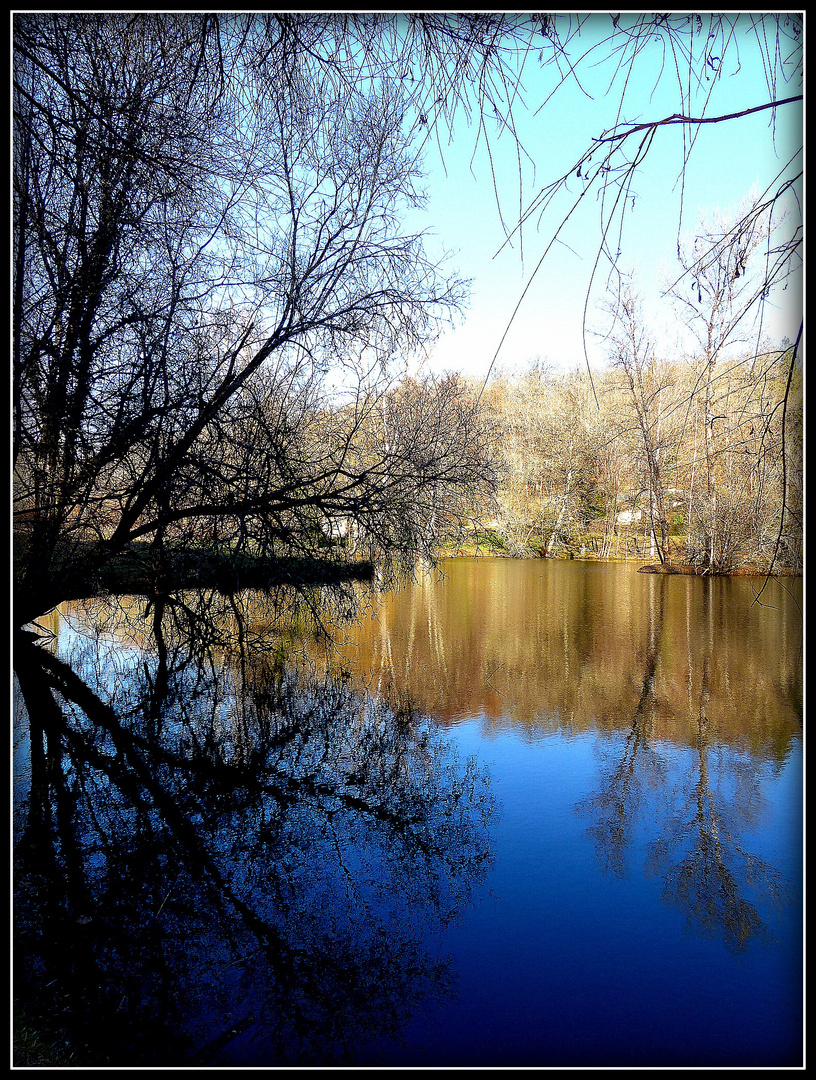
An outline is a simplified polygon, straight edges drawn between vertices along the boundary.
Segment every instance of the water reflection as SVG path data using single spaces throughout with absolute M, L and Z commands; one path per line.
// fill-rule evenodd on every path
M 736 743 L 782 761 L 802 729 L 802 672 L 801 581 L 771 582 L 760 605 L 752 603 L 756 589 L 749 579 L 640 575 L 628 565 L 486 558 L 447 560 L 444 582 L 431 575 L 383 598 L 374 615 L 352 631 L 342 655 L 353 665 L 361 684 L 377 685 L 395 679 L 421 707 L 446 722 L 480 715 L 493 730 L 511 726 L 522 733 L 615 730 L 627 726 L 643 691 L 643 673 L 653 661 L 651 720 L 655 737 L 689 745 L 696 741 L 696 718 L 688 700 L 699 692 L 700 673 L 709 654 L 708 690 L 712 703 L 710 720 L 716 740 Z
M 490 866 L 489 825 L 494 808 L 487 780 L 470 762 L 460 762 L 429 721 L 392 701 L 363 699 L 346 680 L 290 671 L 281 661 L 281 643 L 257 633 L 264 650 L 247 647 L 261 621 L 257 607 L 202 619 L 201 597 L 130 621 L 127 641 L 119 612 L 114 634 L 99 608 L 90 623 L 64 624 L 53 649 L 21 633 L 15 643 L 15 667 L 28 721 L 28 750 L 15 799 L 15 990 L 19 1004 L 77 1052 L 80 1064 L 323 1064 L 348 1061 L 361 1038 L 396 1034 L 418 1006 L 454 992 L 454 976 L 438 940 Z M 200 632 L 189 636 L 191 615 Z
M 656 720 L 665 705 L 655 692 L 655 679 L 664 644 L 667 579 L 659 576 L 650 586 L 642 686 L 627 732 L 603 741 L 604 762 L 598 789 L 579 804 L 578 811 L 593 821 L 587 830 L 604 869 L 622 877 L 626 872 L 625 854 L 644 822 L 649 833 L 647 870 L 663 880 L 663 897 L 686 913 L 689 924 L 700 933 L 721 937 L 729 949 L 738 951 L 769 932 L 760 912 L 777 906 L 783 892 L 782 876 L 773 866 L 743 848 L 740 836 L 757 824 L 762 800 L 759 762 L 737 746 L 718 743 L 713 736 L 711 710 L 711 670 L 716 646 L 713 628 L 711 582 L 702 584 L 702 607 L 708 634 L 703 634 L 699 666 L 689 657 L 686 731 L 694 732 L 690 749 L 681 751 L 656 737 Z
M 257 1065 L 431 1062 L 425 1044 L 452 1064 L 485 1064 L 468 1056 L 477 1042 L 497 1064 L 791 1063 L 796 1055 L 798 908 L 801 868 L 795 848 L 796 792 L 789 788 L 801 739 L 801 616 L 792 592 L 766 590 L 759 608 L 749 582 L 655 577 L 595 564 L 466 560 L 449 564 L 445 582 L 425 578 L 385 597 L 326 654 L 312 637 L 309 667 L 292 666 L 292 647 L 310 636 L 300 613 L 275 611 L 265 596 L 188 594 L 145 609 L 145 599 L 67 608 L 52 624 L 52 643 L 21 635 L 15 644 L 21 703 L 15 764 L 16 990 L 22 1004 L 78 1050 L 81 1064 Z M 491 765 L 490 780 L 452 752 L 454 741 L 476 749 Z M 495 828 L 493 791 L 505 807 Z M 491 903 L 473 905 L 485 884 Z
M 594 820 L 586 834 L 594 841 L 597 854 L 604 869 L 621 876 L 626 872 L 625 856 L 639 815 L 646 804 L 651 815 L 655 810 L 655 804 L 664 802 L 669 770 L 668 764 L 655 739 L 655 681 L 662 639 L 667 579 L 660 577 L 651 593 L 645 632 L 646 645 L 642 683 L 636 705 L 632 713 L 629 730 L 623 734 L 605 739 L 602 748 L 606 760 L 599 789 L 580 803 L 579 811 Z
M 701 710 L 698 721 L 698 739 L 679 797 L 661 835 L 652 844 L 649 863 L 651 871 L 663 878 L 663 897 L 685 911 L 689 922 L 698 932 L 721 937 L 729 949 L 736 951 L 746 948 L 751 940 L 769 936 L 763 912 L 772 911 L 781 900 L 786 889 L 779 871 L 757 855 L 745 850 L 741 837 L 751 826 L 761 799 L 759 774 L 754 763 L 726 748 L 711 746 L 706 714 Z
M 630 568 L 590 564 L 454 560 L 447 563 L 445 584 L 428 577 L 386 600 L 374 619 L 361 627 L 346 655 L 355 657 L 359 672 L 374 671 L 374 679 L 396 671 L 422 706 L 449 722 L 478 714 L 491 734 L 510 727 L 532 739 L 548 732 L 597 732 L 598 773 L 575 809 L 589 822 L 585 831 L 603 871 L 624 878 L 636 856 L 644 870 L 661 878 L 664 900 L 682 909 L 695 932 L 718 937 L 734 952 L 768 936 L 768 921 L 785 892 L 779 871 L 747 848 L 741 838 L 761 822 L 764 767 L 780 768 L 801 734 L 801 615 L 794 582 L 773 583 L 768 606 L 755 605 L 753 583 L 745 580 L 638 575 Z

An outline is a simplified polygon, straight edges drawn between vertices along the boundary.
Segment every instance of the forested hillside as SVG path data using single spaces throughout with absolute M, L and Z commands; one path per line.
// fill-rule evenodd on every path
M 520 372 L 500 374 L 487 388 L 482 399 L 491 412 L 495 451 L 502 476 L 492 530 L 496 543 L 510 554 L 593 555 L 600 557 L 648 557 L 655 561 L 686 562 L 708 572 L 726 572 L 743 566 L 800 568 L 802 557 L 802 418 L 801 369 L 791 366 L 791 349 L 708 364 L 704 359 L 667 362 L 651 355 L 634 364 L 621 359 L 600 373 L 578 367 L 566 373 L 533 362 Z

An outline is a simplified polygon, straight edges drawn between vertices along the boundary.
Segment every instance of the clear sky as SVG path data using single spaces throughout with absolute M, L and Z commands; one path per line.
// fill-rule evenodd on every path
M 426 158 L 429 205 L 424 224 L 431 227 L 438 242 L 455 253 L 453 263 L 464 276 L 474 278 L 465 325 L 444 337 L 429 363 L 432 370 L 453 369 L 484 378 L 493 361 L 520 297 L 554 232 L 584 182 L 576 178 L 545 214 L 526 223 L 522 245 L 506 246 L 489 163 L 482 144 L 473 158 L 475 130 L 457 127 L 453 143 L 444 147 L 444 164 L 432 149 Z M 582 328 L 586 293 L 600 241 L 600 205 L 591 194 L 574 214 L 560 244 L 554 245 L 536 274 L 500 350 L 494 367 L 523 365 L 536 354 L 564 369 L 585 364 Z M 769 111 L 719 124 L 701 125 L 685 177 L 683 196 L 683 231 L 696 226 L 700 212 L 731 211 L 753 191 L 763 192 L 802 142 L 802 109 L 799 103 L 779 109 L 774 130 Z M 660 284 L 675 266 L 681 198 L 680 178 L 683 150 L 683 125 L 660 129 L 629 200 L 621 266 L 636 273 L 658 334 L 670 353 L 678 324 L 668 300 L 659 300 Z M 530 110 L 515 113 L 522 140 L 533 161 L 523 167 L 524 206 L 541 188 L 561 176 L 601 132 L 614 126 L 620 106 L 622 75 L 610 86 L 614 65 L 584 63 L 579 69 L 581 88 L 570 78 L 537 114 Z M 721 78 L 701 84 L 696 107 L 704 109 L 700 95 L 710 95 L 704 115 L 720 115 L 764 104 L 769 98 L 759 50 L 747 31 L 738 51 L 727 52 Z M 620 118 L 629 122 L 662 118 L 678 110 L 676 75 L 664 67 L 661 77 L 662 48 L 649 44 L 640 56 L 635 78 L 630 78 Z M 493 142 L 493 165 L 506 222 L 513 226 L 519 213 L 519 168 L 512 140 L 506 137 Z M 793 285 L 765 308 L 764 326 L 772 343 L 796 336 L 801 310 Z M 553 66 L 542 68 L 531 59 L 523 72 L 528 102 L 538 106 L 561 77 Z M 582 54 L 610 25 L 609 13 L 591 15 L 572 56 Z M 603 295 L 606 266 L 601 266 L 587 313 L 588 325 L 599 325 L 597 302 Z M 603 362 L 603 351 L 590 335 L 586 341 L 592 366 Z M 778 99 L 802 92 L 798 84 L 777 86 Z M 801 155 L 787 174 L 802 168 Z

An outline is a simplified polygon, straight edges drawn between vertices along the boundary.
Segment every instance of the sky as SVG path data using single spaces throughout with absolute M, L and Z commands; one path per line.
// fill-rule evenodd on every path
M 603 365 L 605 355 L 599 338 L 583 334 L 584 306 L 600 238 L 599 202 L 590 194 L 572 216 L 562 242 L 552 247 L 540 267 L 535 267 L 583 182 L 573 177 L 562 199 L 524 227 L 523 244 L 505 245 L 490 166 L 482 144 L 474 156 L 475 131 L 458 126 L 453 142 L 427 154 L 425 164 L 429 201 L 424 224 L 433 228 L 433 242 L 455 254 L 451 264 L 474 283 L 464 325 L 444 335 L 427 364 L 432 371 L 455 370 L 482 379 L 491 371 L 522 367 L 537 356 L 563 370 L 585 365 L 585 343 L 592 368 Z M 700 127 L 683 185 L 683 230 L 695 227 L 700 213 L 732 210 L 752 191 L 763 191 L 802 142 L 802 102 L 779 109 L 775 131 L 770 126 L 771 112 Z M 637 193 L 626 222 L 621 266 L 635 273 L 658 337 L 667 353 L 677 347 L 678 319 L 661 292 L 675 263 L 681 198 L 682 126 L 660 129 L 633 190 Z M 568 79 L 540 112 L 516 113 L 522 140 L 533 161 L 525 165 L 523 206 L 546 184 L 563 175 L 597 136 L 614 125 L 620 104 L 620 79 L 609 91 L 610 64 L 580 68 L 581 88 Z M 720 115 L 762 104 L 769 99 L 759 51 L 746 33 L 738 52 L 727 54 L 722 77 L 701 87 L 710 96 L 705 115 Z M 677 85 L 660 68 L 663 52 L 649 46 L 640 57 L 639 76 L 629 80 L 622 117 L 626 121 L 652 120 L 677 112 Z M 493 144 L 493 164 L 506 221 L 514 225 L 519 213 L 519 169 L 512 141 L 506 137 Z M 796 336 L 802 309 L 798 288 L 791 287 L 765 307 L 764 330 L 773 343 Z M 555 68 L 527 64 L 524 77 L 529 101 L 540 103 L 558 78 Z M 605 273 L 601 266 L 587 311 L 587 326 L 600 329 Z M 609 13 L 592 16 L 581 33 L 580 53 L 609 28 Z M 779 98 L 801 93 L 798 85 L 777 87 Z

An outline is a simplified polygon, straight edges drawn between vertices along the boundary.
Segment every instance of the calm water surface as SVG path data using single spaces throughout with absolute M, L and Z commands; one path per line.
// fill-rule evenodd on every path
M 99 704 L 87 701 L 62 667 L 49 676 L 62 691 L 63 719 L 33 724 L 19 707 L 15 751 L 17 995 L 27 1007 L 56 1017 L 89 1057 L 114 1064 L 605 1065 L 797 1065 L 802 1059 L 802 679 L 801 585 L 756 582 L 639 575 L 630 567 L 588 563 L 463 559 L 376 601 L 374 611 L 338 635 L 336 650 L 295 681 L 252 602 L 238 610 L 240 650 L 226 609 L 215 619 L 191 602 L 190 611 L 210 635 L 193 648 L 182 611 L 143 620 L 143 601 L 115 610 L 70 608 L 55 621 L 53 650 Z

